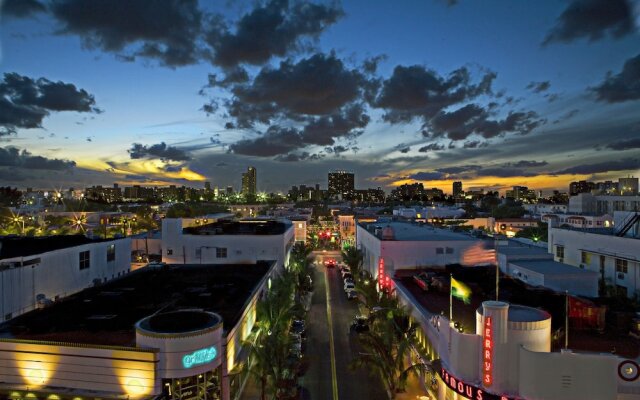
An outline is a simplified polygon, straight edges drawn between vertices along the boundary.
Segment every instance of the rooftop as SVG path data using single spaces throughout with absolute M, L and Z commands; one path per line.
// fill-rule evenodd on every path
M 547 255 L 550 259 L 554 258 L 552 254 L 548 253 L 547 249 L 542 247 L 532 246 L 523 245 L 513 241 L 509 241 L 509 245 L 505 246 L 497 246 L 497 254 L 503 254 L 509 256 L 543 256 Z
M 466 234 L 450 231 L 452 230 L 436 228 L 428 224 L 395 221 L 383 222 L 361 222 L 358 224 L 373 235 L 376 228 L 383 229 L 390 226 L 394 232 L 394 241 L 448 241 L 479 240 Z
M 271 263 L 261 262 L 256 264 L 230 265 L 184 265 L 161 268 L 146 268 L 100 286 L 88 289 L 57 302 L 45 309 L 33 311 L 18 317 L 0 326 L 0 337 L 8 338 L 103 345 L 135 346 L 135 325 L 138 321 L 159 311 L 166 312 L 188 309 L 200 309 L 216 313 L 222 317 L 225 331 L 233 327 L 238 322 L 247 303 L 259 283 L 270 269 Z
M 510 263 L 526 269 L 547 275 L 556 275 L 560 276 L 569 275 L 590 275 L 596 276 L 600 275 L 596 271 L 591 271 L 579 268 L 562 263 L 551 260 L 522 260 L 524 261 L 517 260 Z
M 536 308 L 514 304 L 509 304 L 508 317 L 508 321 L 513 322 L 534 322 L 546 320 L 551 318 L 551 315 L 547 312 L 543 310 Z M 481 306 L 475 311 L 481 315 L 483 314 L 484 308 Z
M 0 237 L 0 260 L 5 259 L 19 257 L 25 257 L 44 253 L 67 248 L 88 244 L 115 240 L 119 239 L 91 239 L 83 235 L 55 235 L 57 236 L 36 237 L 10 236 Z
M 518 280 L 508 278 L 502 275 L 500 282 L 500 300 L 510 303 L 509 319 L 514 322 L 524 318 L 529 321 L 537 312 L 542 317 L 547 313 L 551 315 L 552 331 L 563 327 L 565 316 L 565 295 L 556 293 L 551 290 L 533 288 Z M 472 292 L 469 305 L 453 298 L 453 320 L 461 323 L 466 333 L 475 332 L 476 310 L 482 307 L 482 301 L 495 300 L 495 267 L 490 267 L 447 267 L 447 271 L 432 270 L 446 279 L 451 271 L 455 279 L 463 282 L 469 286 Z M 577 351 L 606 352 L 614 351 L 622 357 L 634 359 L 640 354 L 640 340 L 630 336 L 627 332 L 617 328 L 615 324 L 607 324 L 603 333 L 591 330 L 570 329 L 569 348 Z M 421 307 L 431 313 L 436 314 L 449 315 L 449 290 L 432 290 L 425 292 L 416 284 L 411 274 L 397 276 L 394 282 L 412 294 Z M 552 339 L 552 351 L 558 351 L 563 347 L 564 339 Z
M 199 226 L 189 227 L 183 229 L 184 234 L 199 235 L 279 235 L 284 233 L 292 226 L 290 221 L 282 220 L 247 220 L 235 221 L 221 220 L 216 222 Z

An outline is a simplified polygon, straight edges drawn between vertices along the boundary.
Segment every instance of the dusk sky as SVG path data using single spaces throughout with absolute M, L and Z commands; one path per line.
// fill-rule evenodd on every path
M 285 191 L 293 185 L 318 183 L 325 188 L 328 170 L 355 171 L 357 188 L 381 186 L 387 190 L 404 182 L 418 182 L 450 192 L 452 180 L 462 180 L 466 188 L 503 189 L 517 184 L 541 190 L 566 189 L 570 180 L 606 180 L 640 173 L 640 3 L 629 0 L 485 0 L 355 1 L 333 2 L 150 0 L 109 1 L 105 0 L 5 0 L 0 7 L 0 185 L 54 189 L 102 184 L 174 184 L 201 187 L 206 179 L 214 186 L 240 186 L 240 175 L 250 164 L 258 169 L 258 190 Z

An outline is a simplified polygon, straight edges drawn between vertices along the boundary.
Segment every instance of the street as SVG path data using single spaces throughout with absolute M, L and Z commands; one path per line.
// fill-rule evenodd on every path
M 325 268 L 324 260 L 330 258 L 339 259 L 336 255 L 326 256 L 319 255 L 316 259 L 315 286 L 308 321 L 308 343 L 306 357 L 309 363 L 309 370 L 300 380 L 305 400 L 370 399 L 370 400 L 383 399 L 387 397 L 382 384 L 377 376 L 372 376 L 365 370 L 352 371 L 348 366 L 358 352 L 354 335 L 349 332 L 350 323 L 357 312 L 357 302 L 347 300 L 338 268 Z M 332 327 L 333 337 L 333 353 L 329 334 Z M 333 376 L 332 368 L 335 368 L 335 382 Z M 331 320 L 327 319 L 330 314 Z M 334 395 L 334 384 L 336 389 Z

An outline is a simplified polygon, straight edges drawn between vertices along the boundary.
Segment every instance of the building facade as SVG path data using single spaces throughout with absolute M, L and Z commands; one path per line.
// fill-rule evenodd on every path
M 242 194 L 251 196 L 255 196 L 257 192 L 257 172 L 255 167 L 250 166 L 245 173 L 242 174 Z
M 331 196 L 337 196 L 343 199 L 350 199 L 355 192 L 354 173 L 343 171 L 336 171 L 328 173 L 328 194 Z

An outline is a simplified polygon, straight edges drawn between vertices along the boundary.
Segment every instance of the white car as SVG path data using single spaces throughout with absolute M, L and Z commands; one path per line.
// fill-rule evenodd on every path
M 346 292 L 350 290 L 355 290 L 355 286 L 353 282 L 349 281 L 348 281 L 344 283 L 344 291 Z

